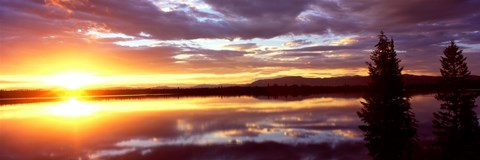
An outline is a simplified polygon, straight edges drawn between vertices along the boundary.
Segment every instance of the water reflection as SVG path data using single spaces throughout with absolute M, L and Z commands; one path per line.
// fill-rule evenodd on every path
M 72 117 L 87 116 L 93 114 L 95 111 L 95 107 L 86 103 L 77 100 L 76 98 L 72 97 L 67 101 L 60 104 L 56 106 L 49 108 L 50 112 L 54 115 L 59 116 Z
M 364 137 L 366 142 L 366 146 L 369 150 L 369 155 L 375 160 L 401 160 L 412 159 L 414 147 L 416 144 L 416 122 L 410 109 L 410 105 L 406 97 L 384 97 L 383 95 L 378 97 L 372 96 L 366 98 L 365 107 L 358 113 L 360 118 L 367 124 L 360 125 L 360 129 L 365 132 Z
M 440 155 L 437 159 L 456 159 L 461 160 L 480 159 L 480 155 L 478 153 L 480 150 L 480 128 L 477 115 L 473 109 L 477 107 L 475 104 L 475 99 L 476 95 L 468 92 L 451 91 L 449 92 L 443 92 L 438 94 L 436 98 L 442 102 L 440 110 L 434 113 L 434 118 L 433 123 L 435 139 L 434 144 Z
M 27 159 L 161 159 L 167 157 L 171 159 L 353 159 L 357 160 L 370 159 L 364 146 L 362 131 L 357 128 L 361 123 L 355 114 L 361 107 L 359 103 L 360 98 L 320 97 L 290 101 L 259 99 L 252 97 L 192 97 L 188 98 L 159 98 L 93 101 L 83 101 L 79 99 L 70 101 L 12 105 L 0 107 L 0 160 Z M 419 115 L 432 116 L 431 111 L 438 107 L 430 105 L 436 100 L 432 95 L 413 97 L 413 110 Z M 73 106 L 91 108 L 87 114 L 80 114 L 74 118 L 65 118 L 73 115 L 69 111 L 52 113 L 52 108 L 61 107 L 68 108 Z M 421 123 L 431 125 L 432 118 L 421 117 Z M 425 133 L 432 132 L 428 129 Z
M 385 80 L 384 77 L 379 76 L 372 78 L 373 83 L 370 84 L 369 91 L 364 98 L 363 107 L 358 113 L 359 118 L 365 123 L 358 127 L 364 132 L 364 139 L 370 155 L 374 160 L 406 160 L 413 159 L 413 154 L 414 148 L 417 144 L 417 121 L 411 108 L 411 104 L 402 87 L 402 84 L 400 78 L 394 79 L 396 78 Z
M 217 109 L 231 109 L 239 111 L 250 111 L 255 110 L 255 112 L 278 112 L 284 110 L 289 110 L 302 108 L 325 107 L 332 108 L 358 105 L 359 98 L 321 97 L 307 99 L 303 99 L 299 101 L 283 101 L 275 99 L 260 99 L 244 96 L 238 97 L 199 97 L 175 98 L 147 98 L 102 100 L 100 101 L 85 101 L 79 98 L 72 97 L 62 102 L 46 102 L 21 104 L 0 106 L 0 118 L 24 118 L 47 117 L 54 115 L 88 115 L 104 113 L 131 112 L 160 111 L 194 110 Z
M 336 150 L 336 148 L 350 148 L 344 150 L 355 150 L 360 155 L 364 153 L 361 144 L 361 139 L 357 127 L 358 123 L 354 116 L 358 106 L 359 98 L 344 98 L 322 97 L 303 99 L 299 101 L 286 101 L 270 99 L 259 99 L 251 97 L 195 97 L 182 99 L 164 98 L 155 98 L 126 100 L 82 101 L 74 98 L 64 102 L 51 102 L 32 104 L 23 104 L 0 107 L 2 130 L 1 139 L 7 139 L 0 146 L 9 149 L 4 153 L 0 153 L 2 159 L 34 159 L 39 158 L 62 159 L 66 157 L 80 157 L 86 159 L 105 159 L 126 156 L 130 154 L 147 155 L 156 155 L 159 148 L 181 146 L 217 147 L 223 149 L 221 146 L 228 145 L 235 147 L 242 147 L 246 145 L 261 146 L 266 144 L 271 147 L 285 147 L 294 158 L 301 155 L 295 151 L 299 148 L 310 148 L 308 154 L 317 154 L 321 152 L 310 147 L 320 145 L 324 150 Z M 76 117 L 66 122 L 65 117 Z M 341 157 L 345 155 L 329 155 L 335 157 Z M 39 147 L 46 150 L 38 150 Z

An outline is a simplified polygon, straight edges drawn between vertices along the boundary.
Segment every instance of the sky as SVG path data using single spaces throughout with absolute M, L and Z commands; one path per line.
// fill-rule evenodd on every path
M 49 86 L 48 79 L 63 74 L 84 74 L 96 78 L 96 86 L 122 87 L 169 86 L 188 86 L 202 84 L 244 84 L 259 79 L 287 76 L 324 77 L 368 75 L 365 62 L 369 61 L 369 55 L 378 40 L 377 36 L 381 30 L 395 40 L 395 46 L 405 74 L 439 75 L 440 61 L 443 49 L 454 39 L 463 51 L 472 74 L 480 75 L 480 0 L 354 0 L 190 0 L 0 0 L 0 89 L 13 89 Z

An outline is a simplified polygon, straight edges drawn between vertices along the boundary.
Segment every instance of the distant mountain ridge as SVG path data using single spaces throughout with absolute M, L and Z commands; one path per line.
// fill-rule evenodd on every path
M 296 85 L 303 86 L 301 85 L 310 86 L 343 86 L 348 85 L 352 86 L 355 85 L 355 86 L 368 84 L 370 80 L 369 79 L 368 77 L 356 76 L 333 77 L 331 78 L 306 78 L 299 76 L 287 76 L 289 77 L 285 77 L 269 79 L 258 80 L 251 83 L 250 86 L 261 86 L 284 85 L 288 85 L 286 86 Z
M 276 85 L 283 86 L 287 85 L 288 86 L 296 85 L 303 86 L 326 86 L 330 87 L 341 86 L 367 86 L 370 82 L 370 78 L 367 76 L 349 76 L 326 78 L 306 78 L 299 76 L 290 76 L 286 77 L 276 78 L 271 79 L 267 79 L 257 80 L 247 85 L 250 86 L 259 86 L 259 87 Z M 404 75 L 404 83 L 407 85 L 438 84 L 442 78 L 438 76 L 408 75 Z M 471 80 L 480 82 L 480 76 L 471 75 Z

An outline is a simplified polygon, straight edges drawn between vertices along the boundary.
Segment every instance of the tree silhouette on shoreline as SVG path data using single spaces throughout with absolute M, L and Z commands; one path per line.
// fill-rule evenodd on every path
M 470 72 L 467 65 L 466 60 L 458 46 L 457 47 L 453 40 L 448 47 L 443 50 L 444 56 L 440 59 L 442 67 L 440 70 L 442 77 L 442 89 L 436 94 L 436 99 L 442 102 L 440 110 L 434 113 L 433 125 L 434 129 L 433 133 L 436 137 L 434 142 L 434 146 L 440 153 L 441 159 L 458 160 L 463 160 L 480 159 L 480 129 L 477 115 L 473 109 L 476 107 L 475 102 L 476 95 L 467 92 L 465 84 L 467 84 L 470 76 Z
M 358 127 L 364 132 L 364 139 L 370 155 L 374 160 L 399 160 L 412 159 L 413 149 L 416 143 L 416 132 L 417 124 L 410 106 L 409 99 L 404 92 L 401 72 L 403 68 L 398 65 L 400 61 L 396 56 L 396 52 L 394 48 L 394 41 L 389 39 L 382 31 L 379 36 L 379 42 L 375 45 L 376 49 L 371 54 L 370 58 L 372 62 L 368 64 L 370 81 L 368 94 L 364 97 L 363 108 L 357 113 L 359 117 L 365 124 Z

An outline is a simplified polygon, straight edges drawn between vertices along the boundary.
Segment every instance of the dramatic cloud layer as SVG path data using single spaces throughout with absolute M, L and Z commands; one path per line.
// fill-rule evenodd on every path
M 480 0 L 412 0 L 396 1 L 362 0 L 353 1 L 343 0 L 186 0 L 179 1 L 168 0 L 0 0 L 0 37 L 1 43 L 0 62 L 2 81 L 12 81 L 11 75 L 51 74 L 65 70 L 92 70 L 107 75 L 132 75 L 191 74 L 193 79 L 205 77 L 193 75 L 241 75 L 246 78 L 239 81 L 223 81 L 219 83 L 242 83 L 265 77 L 294 75 L 309 76 L 330 76 L 366 74 L 365 65 L 369 54 L 377 40 L 376 36 L 382 29 L 395 40 L 397 50 L 407 73 L 438 75 L 439 58 L 449 41 L 454 40 L 459 44 L 468 58 L 469 66 L 473 74 L 480 74 L 480 46 Z

